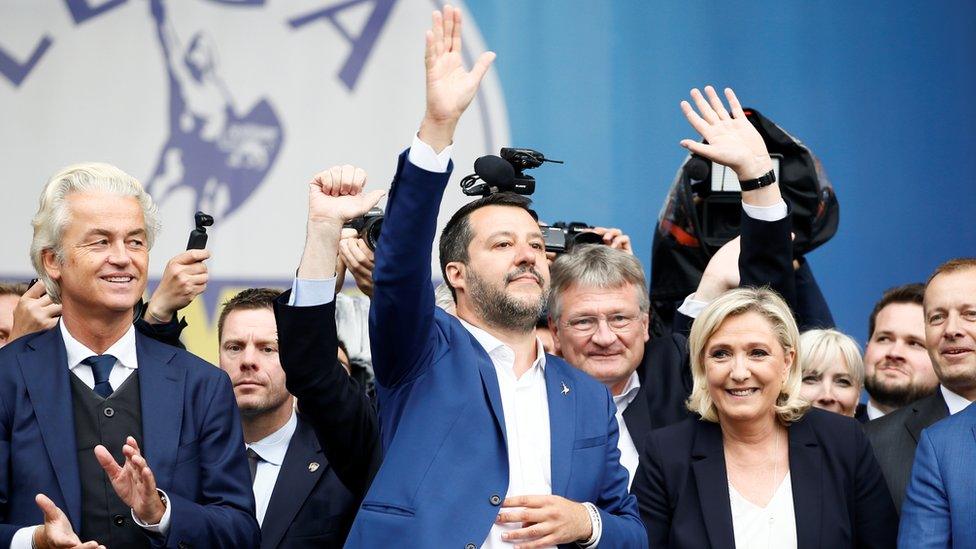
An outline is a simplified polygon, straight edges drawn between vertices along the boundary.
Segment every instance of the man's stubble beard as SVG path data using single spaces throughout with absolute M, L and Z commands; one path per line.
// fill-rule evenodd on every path
M 882 406 L 894 408 L 902 408 L 916 401 L 931 395 L 937 390 L 938 384 L 928 387 L 913 380 L 907 384 L 894 386 L 890 383 L 881 382 L 878 380 L 877 369 L 874 374 L 865 378 L 865 387 L 871 398 Z
M 466 274 L 472 304 L 479 316 L 488 324 L 501 329 L 525 332 L 534 330 L 538 319 L 545 309 L 547 290 L 543 289 L 536 303 L 527 303 L 512 297 L 503 291 L 495 288 L 469 268 Z M 517 275 L 529 272 L 536 274 L 534 269 L 522 269 L 513 275 Z

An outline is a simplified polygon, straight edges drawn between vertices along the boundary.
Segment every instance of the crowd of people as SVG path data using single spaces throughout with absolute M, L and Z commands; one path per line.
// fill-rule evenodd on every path
M 648 280 L 627 236 L 612 228 L 593 229 L 604 241 L 552 256 L 528 197 L 506 192 L 488 194 L 456 210 L 438 237 L 441 285 L 435 289 L 431 267 L 441 197 L 451 176 L 455 129 L 495 57 L 489 51 L 466 70 L 461 58 L 461 13 L 449 6 L 435 12 L 426 39 L 426 112 L 409 148 L 399 156 L 376 252 L 343 226 L 374 208 L 387 191 L 366 192 L 367 173 L 350 165 L 333 166 L 310 179 L 305 246 L 290 290 L 246 289 L 225 303 L 218 318 L 219 369 L 183 349 L 179 312 L 206 288 L 208 250 L 189 250 L 169 260 L 158 288 L 144 302 L 150 249 L 161 225 L 156 207 L 139 182 L 114 166 L 94 162 L 70 166 L 51 177 L 42 192 L 29 253 L 38 276 L 37 284 L 0 284 L 0 470 L 0 548 L 143 547 L 204 548 L 398 547 L 533 548 L 561 546 L 631 548 L 976 547 L 976 382 L 976 259 L 955 259 L 936 267 L 928 280 L 885 291 L 868 317 L 869 338 L 863 353 L 854 339 L 826 324 L 800 333 L 795 313 L 799 299 L 790 215 L 767 149 L 732 90 L 694 89 L 680 109 L 701 139 L 680 142 L 691 153 L 732 168 L 741 183 L 741 232 L 712 255 L 696 290 L 679 305 L 670 333 L 652 336 Z M 348 272 L 364 295 L 354 298 L 339 293 Z

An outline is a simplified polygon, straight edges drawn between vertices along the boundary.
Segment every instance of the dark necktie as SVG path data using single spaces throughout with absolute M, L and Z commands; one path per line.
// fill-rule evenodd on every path
M 256 476 L 257 463 L 263 459 L 251 448 L 249 446 L 246 451 L 250 472 L 252 482 L 252 486 L 253 486 Z
M 94 392 L 103 398 L 107 398 L 112 394 L 113 390 L 109 382 L 109 377 L 112 369 L 117 361 L 116 357 L 109 355 L 93 355 L 83 360 L 82 363 L 90 366 L 94 377 Z

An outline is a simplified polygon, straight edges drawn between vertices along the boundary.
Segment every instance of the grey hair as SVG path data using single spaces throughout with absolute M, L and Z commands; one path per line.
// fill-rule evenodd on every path
M 549 316 L 557 322 L 562 311 L 561 294 L 573 286 L 604 289 L 619 288 L 631 283 L 636 289 L 639 308 L 642 313 L 648 313 L 650 308 L 648 292 L 643 268 L 635 256 L 605 245 L 589 244 L 575 247 L 571 253 L 559 255 L 551 267 L 551 279 L 548 306 Z
M 777 293 L 767 288 L 742 287 L 728 291 L 711 302 L 694 321 L 689 338 L 690 358 L 693 381 L 693 388 L 687 403 L 688 409 L 700 415 L 704 421 L 718 422 L 718 411 L 711 397 L 705 370 L 704 355 L 708 341 L 727 319 L 751 312 L 757 313 L 768 321 L 776 339 L 786 353 L 794 351 L 794 359 L 774 406 L 774 411 L 781 423 L 788 424 L 800 420 L 809 408 L 809 403 L 801 397 L 802 371 L 799 365 L 800 339 L 798 328 L 788 305 Z
M 43 255 L 46 250 L 52 250 L 59 264 L 65 260 L 62 242 L 64 231 L 70 220 L 70 212 L 67 201 L 68 195 L 78 192 L 101 192 L 123 197 L 133 197 L 137 199 L 143 213 L 146 232 L 147 248 L 151 248 L 161 225 L 157 208 L 152 199 L 138 180 L 111 164 L 90 162 L 68 166 L 51 177 L 41 193 L 38 210 L 32 221 L 33 237 L 30 249 L 31 261 L 39 277 L 45 284 L 47 292 L 54 302 L 60 302 L 60 285 L 48 276 L 43 264 Z
M 822 374 L 829 362 L 841 358 L 846 369 L 859 390 L 864 386 L 865 369 L 860 347 L 853 338 L 835 329 L 812 329 L 800 334 L 800 340 L 803 353 L 797 356 L 800 363 L 801 371 L 805 374 Z

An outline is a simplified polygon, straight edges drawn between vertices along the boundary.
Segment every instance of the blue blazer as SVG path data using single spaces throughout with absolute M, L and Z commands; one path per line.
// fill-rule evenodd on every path
M 918 444 L 905 500 L 902 506 L 898 548 L 976 548 L 976 406 L 972 406 L 925 429 Z
M 798 545 L 798 549 L 891 548 L 895 545 L 898 518 L 880 469 L 859 423 L 842 415 L 811 408 L 804 417 L 789 427 L 789 460 Z M 647 530 L 650 546 L 655 548 L 732 549 L 735 545 L 721 428 L 718 424 L 693 418 L 652 432 L 644 446 L 633 486 Z
M 153 547 L 238 548 L 259 546 L 259 535 L 238 410 L 229 378 L 224 372 L 188 352 L 158 342 L 136 332 L 136 342 L 144 440 L 139 442 L 160 489 L 167 493 L 172 511 L 167 537 L 147 535 Z M 58 327 L 24 337 L 0 349 L 0 547 L 8 547 L 15 532 L 22 527 L 43 523 L 43 517 L 34 500 L 36 493 L 44 493 L 65 512 L 76 532 L 80 530 L 82 504 L 70 384 L 65 347 Z
M 490 530 L 509 485 L 505 422 L 497 377 L 488 354 L 458 320 L 435 307 L 431 276 L 431 250 L 439 207 L 450 173 L 430 173 L 408 163 L 406 152 L 400 157 L 377 250 L 370 323 L 373 363 L 376 375 L 384 459 L 359 511 L 346 546 L 367 548 L 400 546 L 449 548 L 480 547 Z M 627 492 L 628 474 L 619 463 L 615 406 L 606 387 L 557 358 L 548 355 L 545 370 L 551 429 L 551 493 L 576 501 L 590 501 L 600 508 L 603 521 L 602 547 L 646 547 L 646 539 L 633 497 Z

